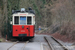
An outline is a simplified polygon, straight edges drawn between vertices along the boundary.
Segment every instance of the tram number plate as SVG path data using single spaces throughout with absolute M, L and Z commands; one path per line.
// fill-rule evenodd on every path
M 25 30 L 21 30 L 21 32 L 25 32 Z

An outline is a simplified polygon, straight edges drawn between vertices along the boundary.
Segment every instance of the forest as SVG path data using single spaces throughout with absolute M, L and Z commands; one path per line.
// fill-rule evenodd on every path
M 36 23 L 35 28 L 38 29 L 38 26 L 41 26 L 41 28 L 48 28 L 43 30 L 43 31 L 40 32 L 43 33 L 52 33 L 50 34 L 58 32 L 62 35 L 67 35 L 67 37 L 71 37 L 71 39 L 75 39 L 75 0 L 13 0 L 15 1 L 11 0 L 0 0 L 0 35 L 1 37 L 5 37 L 7 35 L 5 34 L 10 34 L 11 32 L 12 26 L 10 24 L 12 12 L 12 10 L 20 10 L 22 8 L 28 9 L 28 7 L 32 7 L 33 11 L 34 9 L 36 13 Z

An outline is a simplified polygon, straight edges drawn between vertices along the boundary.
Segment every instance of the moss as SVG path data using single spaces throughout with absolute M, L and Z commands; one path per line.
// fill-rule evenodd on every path
M 4 41 L 2 40 L 4 39 L 0 39 L 0 42 Z

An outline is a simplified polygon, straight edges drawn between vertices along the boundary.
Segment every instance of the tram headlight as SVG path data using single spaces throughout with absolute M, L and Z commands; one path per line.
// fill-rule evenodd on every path
M 10 24 L 12 24 L 12 21 L 10 21 Z

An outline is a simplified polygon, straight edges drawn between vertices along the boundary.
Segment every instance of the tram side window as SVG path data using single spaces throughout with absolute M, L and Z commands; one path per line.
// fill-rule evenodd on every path
M 27 17 L 27 25 L 31 25 L 32 23 L 32 18 L 31 17 Z
M 14 24 L 19 24 L 19 16 L 15 16 L 14 19 Z

